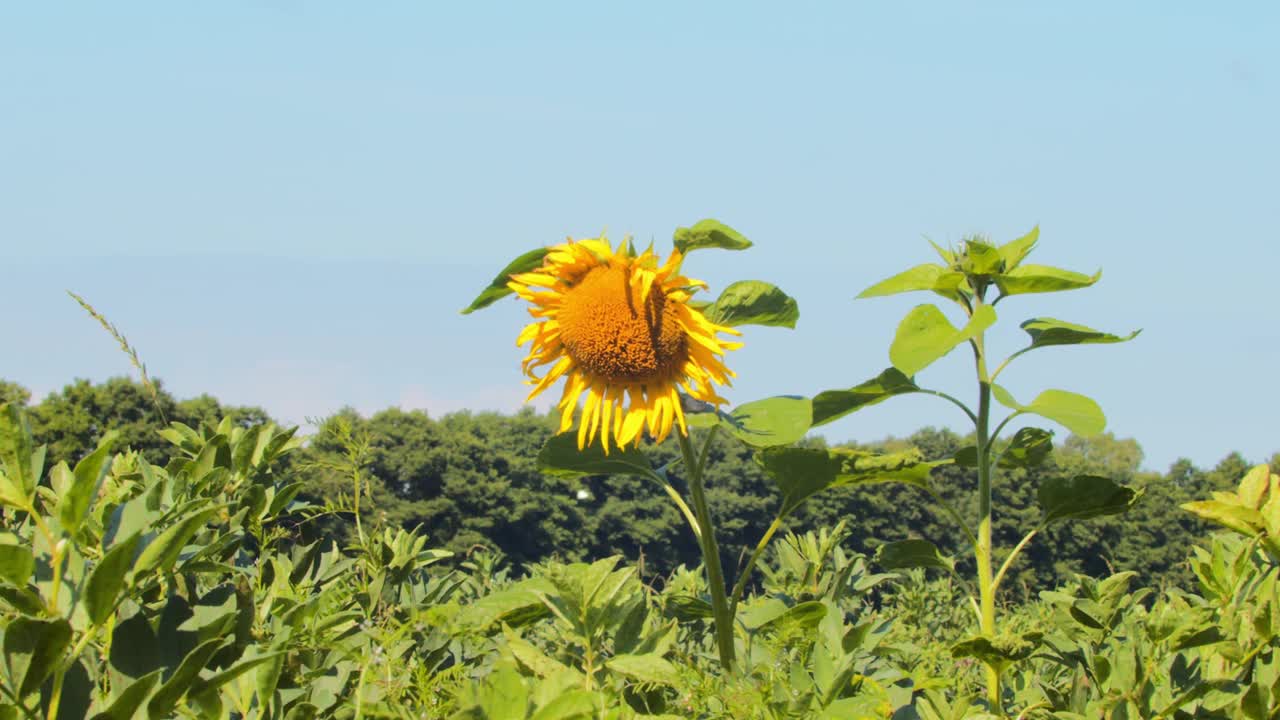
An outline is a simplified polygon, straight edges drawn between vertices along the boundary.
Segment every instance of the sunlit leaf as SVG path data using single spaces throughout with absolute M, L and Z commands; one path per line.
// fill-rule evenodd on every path
M 37 619 L 25 617 L 19 617 L 10 621 L 5 628 L 3 640 L 3 653 L 8 677 L 18 691 L 18 697 L 26 696 L 36 691 L 56 668 L 72 638 L 72 628 L 65 619 Z
M 1020 325 L 1031 337 L 1031 343 L 1028 349 L 1057 345 L 1096 344 L 1116 343 L 1128 341 L 1140 334 L 1140 329 L 1123 336 L 1101 332 L 1085 326 L 1069 323 L 1051 318 L 1035 318 L 1024 322 Z
M 92 500 L 96 495 L 103 479 L 110 469 L 109 455 L 117 435 L 114 430 L 103 434 L 96 449 L 77 463 L 72 474 L 73 481 L 67 489 L 60 495 L 57 508 L 60 522 L 68 533 L 75 534 L 85 517 Z
M 1028 233 L 999 247 L 999 253 L 1006 273 L 1019 266 L 1022 261 L 1033 249 L 1038 239 L 1039 233 L 1039 226 L 1037 225 Z
M 936 305 L 926 304 L 915 307 L 901 322 L 889 351 L 890 359 L 894 366 L 906 376 L 913 376 L 954 349 L 957 345 L 978 335 L 996 322 L 996 312 L 988 305 L 981 305 L 962 329 L 956 329 Z
M 860 409 L 876 404 L 896 395 L 918 392 L 922 389 L 914 383 L 912 379 L 896 368 L 890 367 L 878 376 L 846 390 L 829 390 L 820 393 L 812 399 L 813 427 L 831 422 Z
M 959 288 L 964 281 L 964 275 L 935 264 L 923 264 L 915 267 L 879 282 L 862 291 L 857 297 L 862 298 L 884 296 L 913 291 L 928 291 L 951 292 Z
M 752 243 L 740 233 L 724 224 L 712 219 L 704 219 L 687 228 L 681 227 L 674 232 L 673 244 L 676 249 L 685 254 L 693 250 L 705 248 L 714 248 L 730 250 L 741 250 L 751 247 Z
M 994 384 L 991 386 L 993 397 L 1004 406 L 1025 413 L 1038 415 L 1059 423 L 1078 436 L 1087 437 L 1103 432 L 1106 423 L 1105 416 L 1096 402 L 1086 396 L 1062 390 L 1045 390 L 1028 405 L 1020 405 L 1004 387 Z
M 83 600 L 90 619 L 95 625 L 102 625 L 114 610 L 117 597 L 124 586 L 127 572 L 133 563 L 135 553 L 141 536 L 136 533 L 123 541 L 118 543 L 109 550 L 91 572 L 87 581 Z
M 993 278 L 996 284 L 1004 295 L 1010 295 L 1064 291 L 1091 286 L 1101 277 L 1101 269 L 1091 276 L 1076 272 L 1047 266 L 1035 265 L 1021 265 Z
M 750 280 L 734 282 L 724 289 L 716 301 L 706 309 L 705 313 L 710 322 L 731 327 L 745 325 L 777 326 L 794 328 L 799 316 L 798 306 L 795 300 L 774 285 L 761 281 Z
M 0 544 L 0 578 L 19 588 L 25 587 L 34 572 L 35 562 L 30 548 L 24 545 Z
M 481 309 L 512 293 L 507 286 L 512 274 L 529 272 L 541 266 L 550 249 L 544 247 L 535 249 L 525 253 L 514 260 L 499 273 L 493 280 L 472 302 L 468 307 L 462 310 L 462 314 L 468 314 L 476 310 Z
M 738 406 L 729 413 L 720 416 L 720 424 L 736 437 L 748 445 L 759 448 L 791 444 L 802 438 L 810 428 L 812 413 L 812 402 L 808 398 L 792 396 L 780 396 L 751 402 Z
M 641 655 L 627 654 L 619 654 L 608 660 L 605 666 L 612 671 L 641 682 L 669 685 L 679 685 L 679 674 L 674 666 L 668 661 L 656 654 L 645 654 Z

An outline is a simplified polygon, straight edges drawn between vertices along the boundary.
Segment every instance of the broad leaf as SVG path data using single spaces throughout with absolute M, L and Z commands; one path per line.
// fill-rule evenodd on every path
M 221 637 L 215 637 L 195 647 L 184 657 L 172 674 L 161 686 L 147 704 L 148 717 L 152 720 L 169 717 L 179 701 L 198 679 L 199 674 L 215 653 L 228 639 Z
M 115 609 L 117 597 L 124 586 L 127 572 L 132 565 L 141 535 L 135 533 L 122 542 L 118 543 L 108 551 L 94 568 L 87 581 L 83 601 L 90 620 L 96 625 L 102 625 Z
M 0 544 L 0 578 L 19 588 L 25 588 L 34 571 L 35 563 L 30 547 L 24 545 Z
M 925 462 L 918 450 L 889 454 L 879 454 L 855 450 L 776 447 L 763 450 L 758 456 L 758 461 L 775 482 L 782 496 L 781 514 L 788 514 L 813 495 L 827 489 L 849 485 L 895 481 L 926 487 L 931 469 L 951 461 Z
M 96 496 L 102 480 L 110 469 L 110 450 L 117 436 L 115 430 L 104 434 L 95 450 L 77 463 L 72 475 L 73 480 L 70 486 L 63 491 L 59 499 L 57 508 L 59 519 L 64 529 L 73 536 L 79 528 L 87 513 L 92 499 Z
M 594 443 L 578 450 L 576 432 L 568 432 L 551 437 L 538 454 L 538 469 L 545 474 L 567 478 L 576 478 L 585 476 L 615 474 L 641 476 L 665 482 L 655 473 L 646 455 L 633 446 L 614 448 L 606 455 L 600 444 Z
M 775 286 L 767 282 L 750 280 L 735 282 L 725 288 L 715 302 L 706 309 L 705 314 L 710 321 L 717 324 L 732 327 L 747 325 L 776 326 L 794 328 L 799 316 L 798 306 L 795 300 Z
M 135 577 L 143 575 L 153 570 L 167 572 L 176 560 L 186 544 L 205 524 L 217 512 L 214 507 L 192 512 L 148 543 L 139 556 L 134 566 Z
M 93 716 L 91 720 L 132 720 L 139 709 L 159 680 L 163 670 L 156 670 L 136 680 L 117 694 L 114 700 L 106 710 Z
M 912 376 L 947 354 L 959 344 L 976 336 L 992 325 L 996 320 L 995 310 L 988 305 L 980 306 L 963 329 L 956 329 L 941 311 L 934 304 L 919 305 L 909 313 L 900 324 L 889 352 L 892 364 L 905 375 Z
M 900 370 L 890 367 L 877 376 L 847 390 L 830 390 L 819 393 L 812 401 L 813 426 L 815 427 L 831 422 L 860 409 L 876 404 L 897 395 L 920 392 L 921 388 Z
M 612 671 L 641 682 L 675 686 L 679 684 L 680 677 L 675 667 L 668 661 L 656 654 L 651 653 L 642 655 L 628 654 L 619 654 L 607 661 L 606 666 Z
M 966 239 L 964 243 L 965 247 L 964 253 L 959 259 L 959 263 L 962 270 L 969 275 L 987 277 L 1002 272 L 1003 261 L 1000 251 L 993 245 L 982 239 Z
M 1095 344 L 1118 343 L 1130 340 L 1140 334 L 1141 330 L 1136 330 L 1124 336 L 1106 333 L 1082 326 L 1050 318 L 1035 318 L 1022 323 L 1021 327 L 1031 336 L 1032 343 L 1027 349 L 1058 345 Z
M 1141 492 L 1118 484 L 1108 478 L 1090 475 L 1079 475 L 1071 478 L 1051 477 L 1042 482 L 1037 493 L 1045 524 L 1067 519 L 1083 519 L 1120 513 L 1129 509 L 1140 496 Z
M 720 424 L 745 444 L 758 448 L 789 445 L 802 438 L 808 432 L 812 417 L 812 401 L 807 398 L 792 396 L 780 396 L 743 404 L 720 416 Z
M 504 664 L 491 673 L 484 684 L 484 691 L 479 695 L 485 718 L 503 718 L 524 719 L 527 714 L 529 698 L 527 689 L 519 672 L 509 664 Z
M 995 277 L 995 283 L 1004 295 L 1053 292 L 1071 290 L 1091 286 L 1101 277 L 1101 269 L 1091 276 L 1080 273 L 1047 266 L 1035 265 L 1021 265 Z
M 1022 261 L 1033 249 L 1038 239 L 1039 229 L 1038 225 L 1025 235 L 999 247 L 999 253 L 1003 262 L 1006 273 L 1019 266 Z
M 737 231 L 713 219 L 703 219 L 689 228 L 681 227 L 675 231 L 673 241 L 674 247 L 684 255 L 695 249 L 712 248 L 731 250 L 741 250 L 751 247 L 752 243 Z
M 938 549 L 932 542 L 922 539 L 910 539 L 886 543 L 877 548 L 875 559 L 881 566 L 891 570 L 911 568 L 931 568 L 954 571 L 955 559 L 942 555 Z
M 964 281 L 964 275 L 935 264 L 923 264 L 886 279 L 863 290 L 857 297 L 864 298 L 890 295 L 914 291 L 936 291 L 946 293 L 956 291 Z
M 987 665 L 1001 671 L 1013 663 L 1030 657 L 1040 645 L 1043 638 L 1042 633 L 1032 632 L 1016 637 L 991 638 L 984 636 L 973 636 L 952 646 L 952 654 L 954 658 L 973 657 Z
M 18 696 L 23 697 L 36 691 L 56 668 L 72 638 L 72 628 L 65 619 L 44 620 L 25 617 L 19 617 L 9 622 L 5 629 L 3 641 L 3 652 L 8 676 L 18 690 Z
M 550 249 L 545 247 L 529 251 L 515 259 L 498 274 L 494 279 L 472 302 L 468 307 L 462 310 L 462 314 L 467 314 L 490 305 L 513 292 L 507 286 L 511 275 L 519 273 L 530 272 L 541 266 Z
M 1048 456 L 1052 452 L 1053 446 L 1052 442 L 1053 432 L 1033 427 L 1024 427 L 1017 431 L 1007 447 L 1000 457 L 999 466 L 1005 468 L 1029 468 L 1039 466 Z
M 1263 516 L 1256 509 L 1232 503 L 1215 500 L 1189 502 L 1182 504 L 1181 508 L 1202 518 L 1221 525 L 1246 536 L 1251 536 L 1260 533 L 1263 523 Z
M 994 398 L 1003 405 L 1023 413 L 1035 414 L 1057 422 L 1078 436 L 1088 437 L 1102 432 L 1106 424 L 1105 416 L 1096 402 L 1086 396 L 1062 390 L 1045 390 L 1028 405 L 1022 405 L 1016 401 L 1010 393 L 1001 386 L 992 384 L 991 388 Z

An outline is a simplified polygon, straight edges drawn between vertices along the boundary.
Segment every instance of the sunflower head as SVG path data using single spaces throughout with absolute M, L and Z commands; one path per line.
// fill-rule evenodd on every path
M 530 400 L 562 378 L 566 379 L 559 407 L 561 414 L 560 433 L 571 429 L 580 399 L 585 398 L 577 435 L 580 449 L 593 442 L 598 432 L 606 454 L 611 442 L 619 446 L 639 442 L 645 429 L 659 442 L 675 427 L 687 434 L 680 393 L 718 405 L 726 401 L 715 393 L 715 385 L 728 385 L 733 373 L 723 365 L 723 355 L 741 344 L 718 339 L 717 333 L 739 334 L 734 329 L 712 323 L 689 302 L 695 292 L 706 284 L 680 275 L 682 253 L 674 250 L 664 263 L 649 249 L 637 254 L 626 241 L 614 250 L 604 237 L 567 242 L 548 249 L 540 265 L 530 271 L 511 274 L 506 287 L 529 303 L 529 313 L 536 320 L 521 331 L 516 344 L 531 346 L 522 366 L 532 386 Z

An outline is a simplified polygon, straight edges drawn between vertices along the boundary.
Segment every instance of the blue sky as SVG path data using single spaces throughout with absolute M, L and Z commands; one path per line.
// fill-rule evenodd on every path
M 466 318 L 456 313 L 510 257 L 532 247 L 609 230 L 667 247 L 674 227 L 715 216 L 757 242 L 749 252 L 694 254 L 685 267 L 717 288 L 742 277 L 772 280 L 796 296 L 803 312 L 798 330 L 748 329 L 746 347 L 729 358 L 739 377 L 731 401 L 851 386 L 886 367 L 888 343 L 901 316 L 925 296 L 852 301 L 863 286 L 932 256 L 925 235 L 945 244 L 977 231 L 1004 241 L 1041 224 L 1036 261 L 1105 274 L 1093 290 L 1004 302 L 996 346 L 1016 350 L 1021 319 L 1048 315 L 1113 331 L 1145 330 L 1129 345 L 1033 352 L 1002 377 L 1020 399 L 1052 386 L 1087 393 L 1102 403 L 1115 433 L 1139 440 L 1153 469 L 1182 456 L 1210 465 L 1232 449 L 1262 460 L 1280 447 L 1274 423 L 1280 338 L 1274 316 L 1280 218 L 1280 7 L 1272 3 L 923 3 L 334 3 L 273 2 L 8 4 L 0 12 L 0 261 L 4 262 L 6 320 L 0 374 L 43 394 L 81 376 L 97 380 L 131 372 L 126 359 L 62 291 L 81 292 L 124 331 L 156 375 L 179 397 L 208 392 L 228 402 L 258 404 L 295 423 L 341 408 L 515 409 L 523 398 L 513 337 L 526 318 L 515 300 Z M 868 440 L 963 419 L 948 404 L 908 397 L 830 426 L 828 438 Z M 921 382 L 969 396 L 969 364 L 959 352 L 921 374 Z

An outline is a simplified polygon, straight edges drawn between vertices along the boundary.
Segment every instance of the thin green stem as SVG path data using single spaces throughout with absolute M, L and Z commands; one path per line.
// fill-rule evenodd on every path
M 995 380 L 1001 373 L 1014 359 L 1031 350 L 1033 347 L 1027 347 L 1016 352 L 1007 357 L 997 368 L 990 378 L 993 383 Z
M 663 481 L 661 484 L 664 490 L 677 506 L 684 516 L 695 536 L 700 542 L 702 534 L 701 529 L 696 518 L 688 505 L 671 484 Z
M 976 548 L 977 544 L 977 538 L 969 525 L 953 506 L 947 501 L 935 490 L 931 487 L 927 487 L 915 486 L 930 495 L 957 523 L 966 535 L 971 545 Z
M 988 438 L 988 444 L 992 444 L 998 438 L 1005 427 L 1012 419 L 1022 414 L 1022 411 L 1016 411 L 1008 416 L 997 426 L 995 430 L 991 432 Z
M 958 407 L 976 424 L 977 418 L 971 409 L 961 401 L 951 395 L 938 391 L 926 389 L 921 389 L 920 392 L 942 398 L 953 403 Z
M 690 439 L 681 432 L 676 432 L 687 472 L 693 508 L 699 525 L 703 530 L 700 541 L 711 597 L 716 639 L 721 663 L 727 671 L 732 669 L 734 662 L 733 628 L 717 542 L 706 499 L 701 467 L 697 461 Z
M 1012 550 L 1000 567 L 993 580 L 993 592 L 997 591 L 1003 578 L 1018 555 L 1037 534 L 1043 528 L 1043 524 L 1028 532 Z
M 742 597 L 755 565 L 772 538 L 781 527 L 787 513 L 780 513 L 774 520 L 756 545 L 741 572 L 731 594 L 729 603 L 730 617 L 736 618 L 736 609 Z

